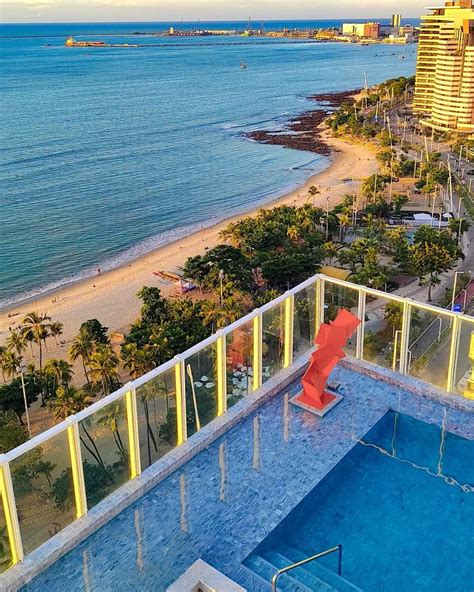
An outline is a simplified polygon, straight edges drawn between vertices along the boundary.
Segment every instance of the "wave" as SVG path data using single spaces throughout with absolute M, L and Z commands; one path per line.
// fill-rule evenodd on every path
M 291 167 L 290 170 L 309 171 L 313 171 L 320 168 L 320 166 L 315 166 L 317 165 L 321 165 L 321 158 L 320 156 L 317 158 L 315 158 L 302 164 Z
M 264 125 L 264 124 L 273 123 L 275 124 L 287 121 L 289 117 L 293 116 L 295 112 L 289 111 L 276 116 L 272 117 L 255 121 L 245 122 L 246 123 L 227 122 L 223 123 L 220 127 L 224 130 L 228 130 L 253 128 Z
M 165 231 L 136 243 L 125 250 L 105 260 L 99 262 L 94 266 L 88 266 L 76 273 L 65 276 L 59 279 L 16 294 L 10 297 L 0 298 L 0 311 L 11 309 L 15 306 L 39 299 L 97 275 L 97 268 L 100 268 L 101 272 L 106 272 L 123 267 L 158 249 L 199 231 L 209 228 L 226 220 L 232 216 L 243 215 L 255 207 L 264 207 L 274 201 L 294 190 L 303 183 L 303 178 L 278 189 L 269 189 L 253 195 L 252 200 L 242 202 L 240 207 L 232 206 L 222 209 L 220 215 L 211 218 Z M 311 174 L 315 174 L 327 166 L 326 158 L 319 157 L 287 169 L 303 171 Z
M 104 273 L 124 266 L 155 250 L 160 247 L 170 244 L 195 232 L 212 226 L 225 219 L 224 215 L 222 218 L 209 219 L 204 223 L 197 223 L 176 228 L 145 239 L 128 248 L 124 251 L 113 256 L 108 259 L 98 263 L 96 267 L 87 267 L 78 272 L 59 279 L 16 294 L 10 297 L 0 298 L 0 311 L 11 308 L 16 305 L 32 301 L 97 275 L 97 267 Z

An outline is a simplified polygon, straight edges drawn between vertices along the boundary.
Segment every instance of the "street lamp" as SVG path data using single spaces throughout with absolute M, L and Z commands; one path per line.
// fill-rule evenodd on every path
M 462 155 L 463 147 L 465 147 L 461 144 L 459 153 L 458 166 L 458 171 L 460 170 L 461 164 Z
M 459 200 L 458 209 L 458 213 L 457 218 L 460 219 L 461 214 L 461 210 L 463 199 L 464 201 L 464 196 L 461 196 Z
M 326 213 L 326 242 L 328 241 L 329 235 L 329 201 L 330 197 L 328 195 L 326 198 L 327 202 Z
M 219 270 L 220 289 L 220 302 L 221 308 L 223 305 L 223 288 L 224 270 L 222 269 Z
M 462 232 L 462 224 L 464 220 L 463 218 L 459 218 L 458 220 L 459 224 L 457 236 L 457 244 L 459 244 Z
M 22 389 L 24 401 L 26 419 L 28 432 L 31 439 L 31 428 L 28 408 L 28 404 L 27 400 L 25 383 L 24 378 L 24 373 L 25 365 L 21 361 L 17 368 L 17 373 L 19 373 L 21 378 Z

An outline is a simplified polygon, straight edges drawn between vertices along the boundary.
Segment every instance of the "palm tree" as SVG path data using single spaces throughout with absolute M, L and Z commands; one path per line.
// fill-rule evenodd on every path
M 84 373 L 89 389 L 91 386 L 88 373 L 86 366 L 94 349 L 94 343 L 90 332 L 86 331 L 80 331 L 71 344 L 69 351 L 69 356 L 72 361 L 76 361 L 77 359 L 81 358 Z
M 55 340 L 55 344 L 58 345 L 57 338 L 63 334 L 63 323 L 62 323 L 58 321 L 52 321 L 50 327 L 50 332 L 52 336 L 53 336 Z
M 336 257 L 337 253 L 337 249 L 335 243 L 331 241 L 327 241 L 329 242 L 324 243 L 324 253 L 326 258 L 328 259 L 329 265 L 331 265 L 332 261 L 333 258 Z
M 59 386 L 67 386 L 71 381 L 73 374 L 72 365 L 65 360 L 61 359 L 51 359 L 46 362 L 44 369 L 44 375 L 52 379 L 54 387 L 52 392 L 55 392 Z
M 41 315 L 35 312 L 29 312 L 22 321 L 20 330 L 24 337 L 25 341 L 35 342 L 38 346 L 39 350 L 39 369 L 40 375 L 42 378 L 43 370 L 43 344 L 46 348 L 46 340 L 49 335 L 50 321 L 50 317 L 45 314 Z M 41 391 L 41 405 L 45 406 L 44 392 L 43 385 Z
M 123 346 L 121 354 L 124 368 L 129 371 L 131 378 L 135 379 L 151 370 L 155 367 L 154 354 L 154 350 L 160 349 L 160 346 L 153 344 L 144 348 L 140 348 L 134 343 L 130 343 Z M 151 423 L 149 403 L 153 402 L 155 422 L 156 424 L 156 416 L 155 401 L 158 394 L 165 397 L 168 413 L 168 392 L 164 382 L 162 387 L 157 385 L 157 381 L 155 378 L 150 384 L 142 386 L 139 390 L 140 398 L 143 406 L 147 431 L 147 441 L 148 461 L 150 466 L 152 462 L 151 453 L 151 443 L 157 453 L 159 448 L 158 442 L 159 438 L 159 429 L 156 438 Z
M 56 421 L 61 421 L 72 415 L 73 415 L 86 408 L 91 402 L 91 397 L 89 393 L 69 386 L 60 386 L 56 392 L 56 396 L 48 403 L 53 412 L 53 415 Z M 107 469 L 94 440 L 87 429 L 86 425 L 87 419 L 81 420 L 80 435 L 80 441 L 84 447 L 95 460 L 106 476 L 111 483 L 115 482 Z
M 22 358 L 12 351 L 7 349 L 2 358 L 2 371 L 7 379 L 12 378 L 18 374 L 18 369 L 21 363 Z
M 347 227 L 351 225 L 351 220 L 350 216 L 346 213 L 341 213 L 339 216 L 339 224 L 340 228 L 339 237 L 340 242 L 343 242 L 345 236 L 346 230 Z
M 152 352 L 155 365 L 157 366 L 169 360 L 173 356 L 173 352 L 169 344 L 170 340 L 164 328 L 162 327 L 156 326 L 153 330 L 149 340 L 149 343 L 146 347 Z
M 6 346 L 1 346 L 0 344 L 0 366 L 2 373 L 2 378 L 4 383 L 5 381 L 5 376 L 4 363 L 5 355 L 7 354 L 8 350 Z
M 25 335 L 20 332 L 12 331 L 6 341 L 9 350 L 16 352 L 20 357 L 24 352 L 26 346 L 26 342 Z
M 219 316 L 219 306 L 212 300 L 206 300 L 201 302 L 201 307 L 203 322 L 202 320 L 204 326 L 208 326 L 211 325 L 212 329 L 212 333 L 214 333 L 214 329 L 217 325 L 218 320 Z
M 314 204 L 314 202 L 315 196 L 321 193 L 319 189 L 318 188 L 314 186 L 310 186 L 308 190 L 308 194 L 309 198 L 311 198 L 313 202 L 313 206 Z
M 31 356 L 31 358 L 34 358 L 33 341 L 33 337 L 31 333 L 26 333 L 25 331 L 24 337 L 25 341 L 25 345 L 29 344 Z M 21 327 L 20 326 L 20 331 L 23 332 Z
M 135 379 L 152 370 L 155 366 L 152 349 L 146 346 L 143 348 L 139 348 L 136 343 L 128 343 L 123 346 L 121 354 L 124 368 L 128 370 L 131 378 Z
M 97 420 L 97 424 L 109 427 L 113 435 L 119 453 L 125 464 L 128 462 L 128 455 L 122 440 L 119 429 L 119 421 L 123 416 L 124 412 L 123 407 L 118 401 L 116 401 L 108 405 L 101 411 L 101 415 Z
M 32 375 L 35 374 L 36 370 L 36 368 L 34 362 L 28 362 L 26 366 L 25 373 L 28 374 Z
M 234 296 L 229 296 L 224 299 L 223 305 L 218 321 L 218 327 L 221 328 L 226 326 L 238 320 L 244 315 L 245 311 L 242 301 Z
M 41 315 L 35 312 L 31 312 L 26 315 L 21 324 L 21 330 L 26 340 L 30 340 L 38 345 L 39 351 L 39 358 L 40 374 L 42 374 L 43 368 L 43 351 L 42 347 L 49 335 L 50 323 L 51 318 L 46 315 L 47 314 Z M 43 393 L 42 394 L 42 404 L 44 404 Z
M 52 474 L 57 465 L 50 462 L 46 460 L 39 460 L 35 465 L 35 471 L 40 474 L 44 475 L 50 487 L 53 485 L 51 480 Z
M 86 408 L 91 402 L 91 397 L 89 393 L 70 386 L 59 386 L 56 392 L 56 396 L 49 402 L 49 406 L 52 410 L 55 421 L 61 421 L 72 415 L 73 415 Z
M 110 393 L 112 386 L 119 383 L 119 378 L 118 371 L 119 361 L 118 357 L 110 346 L 105 344 L 98 344 L 95 348 L 89 360 L 90 376 L 91 381 L 94 386 L 101 385 L 103 397 Z

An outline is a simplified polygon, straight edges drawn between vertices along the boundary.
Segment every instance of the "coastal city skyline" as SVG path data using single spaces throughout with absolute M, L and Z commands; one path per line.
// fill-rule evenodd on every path
M 114 2 L 107 0 L 85 0 L 73 3 L 65 3 L 60 0 L 28 0 L 19 2 L 13 1 L 3 2 L 0 11 L 1 20 L 5 23 L 88 22 L 162 22 L 203 20 L 204 21 L 242 21 L 251 18 L 257 20 L 297 20 L 389 18 L 392 13 L 403 13 L 406 18 L 420 18 L 426 4 L 425 0 L 402 0 L 398 3 L 391 0 L 366 0 L 361 3 L 354 0 L 341 0 L 336 6 L 321 1 L 301 0 L 291 3 L 281 0 L 256 0 L 255 2 L 223 3 L 216 0 L 185 0 L 176 2 L 172 0 L 124 0 L 120 2 Z

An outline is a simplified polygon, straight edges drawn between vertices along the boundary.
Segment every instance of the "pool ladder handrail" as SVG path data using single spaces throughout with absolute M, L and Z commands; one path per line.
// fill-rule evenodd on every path
M 300 561 L 294 563 L 281 569 L 277 570 L 272 579 L 272 592 L 277 592 L 277 583 L 280 576 L 298 567 L 300 567 L 315 560 L 336 552 L 338 552 L 338 568 L 337 572 L 340 577 L 342 574 L 342 559 L 343 545 L 341 544 L 336 545 L 336 546 L 316 554 Z

